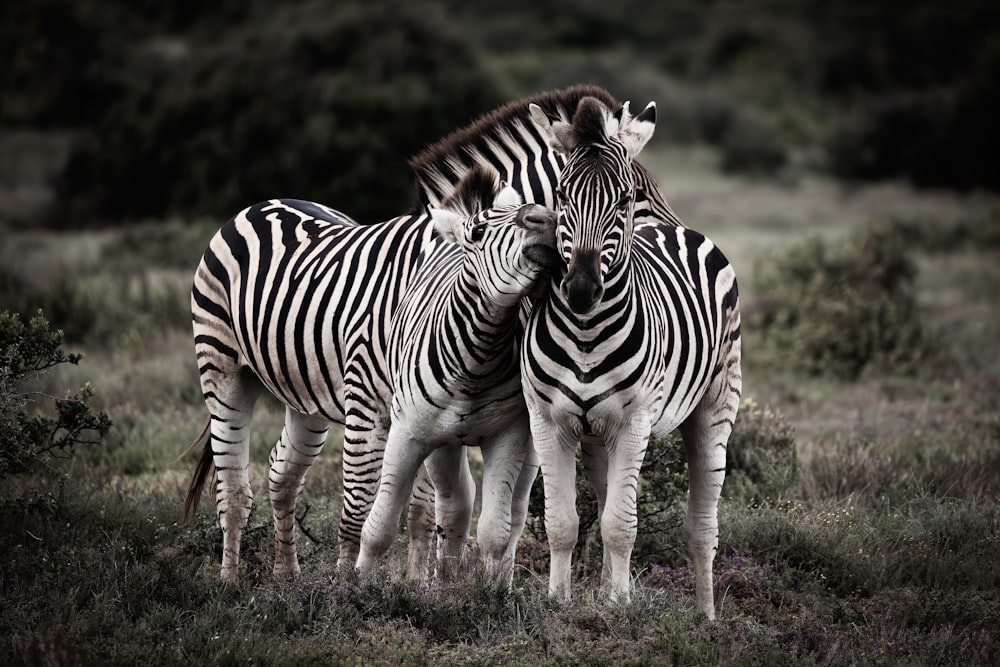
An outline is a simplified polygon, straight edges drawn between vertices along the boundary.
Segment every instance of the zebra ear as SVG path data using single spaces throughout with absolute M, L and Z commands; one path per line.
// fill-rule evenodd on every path
M 573 145 L 570 134 L 571 126 L 567 123 L 560 121 L 551 122 L 543 110 L 536 104 L 529 104 L 529 111 L 533 122 L 551 147 L 557 152 L 567 154 L 572 151 Z
M 501 188 L 494 200 L 493 205 L 494 208 L 509 207 L 517 206 L 524 203 L 520 194 L 511 186 L 505 182 L 501 182 Z
M 622 143 L 631 158 L 635 158 L 652 136 L 655 128 L 656 114 L 656 104 L 651 101 L 645 109 L 621 127 L 618 133 L 618 138 Z
M 430 207 L 429 211 L 435 230 L 448 242 L 454 244 L 458 244 L 462 236 L 465 221 L 465 217 L 454 211 L 442 208 Z

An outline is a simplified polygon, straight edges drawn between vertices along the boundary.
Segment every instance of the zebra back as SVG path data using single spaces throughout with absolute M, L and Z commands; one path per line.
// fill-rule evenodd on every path
M 588 98 L 596 99 L 612 110 L 623 107 L 607 90 L 593 85 L 579 84 L 561 89 L 543 92 L 511 102 L 480 117 L 468 125 L 453 132 L 409 159 L 409 164 L 414 171 L 420 206 L 438 205 L 474 165 L 489 167 L 521 194 L 524 201 L 555 208 L 557 204 L 555 192 L 565 159 L 538 130 L 531 117 L 530 107 L 535 104 L 549 119 L 570 122 L 581 100 Z M 667 202 L 651 174 L 639 162 L 634 162 L 637 197 L 637 219 L 675 226 L 682 224 Z

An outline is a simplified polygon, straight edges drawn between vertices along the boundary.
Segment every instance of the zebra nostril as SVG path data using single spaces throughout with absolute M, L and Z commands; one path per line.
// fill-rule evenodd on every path
M 555 212 L 549 209 L 538 205 L 530 204 L 523 207 L 518 214 L 518 218 L 521 224 L 528 228 L 542 229 L 555 226 L 557 219 Z

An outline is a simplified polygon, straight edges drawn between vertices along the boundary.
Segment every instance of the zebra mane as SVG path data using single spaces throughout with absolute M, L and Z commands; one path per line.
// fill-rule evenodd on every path
M 580 101 L 572 120 L 569 137 L 572 146 L 585 145 L 598 145 L 606 142 L 609 135 L 609 114 L 612 110 L 603 105 L 600 101 L 592 97 L 586 97 Z
M 465 174 L 452 192 L 441 202 L 441 208 L 447 209 L 459 214 L 466 218 L 472 217 L 481 211 L 492 207 L 499 190 L 499 176 L 492 170 L 476 164 Z
M 591 97 L 613 110 L 622 105 L 607 91 L 595 85 L 579 84 L 561 89 L 539 93 L 522 99 L 513 101 L 485 114 L 466 126 L 451 133 L 411 158 L 408 162 L 415 175 L 421 205 L 427 206 L 430 192 L 447 192 L 465 171 L 474 163 L 477 154 L 489 155 L 491 147 L 512 145 L 517 134 L 525 133 L 538 137 L 528 109 L 530 104 L 536 104 L 551 118 L 569 122 L 583 99 Z

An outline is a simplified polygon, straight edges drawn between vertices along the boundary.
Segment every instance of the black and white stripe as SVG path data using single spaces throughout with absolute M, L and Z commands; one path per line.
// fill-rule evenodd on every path
M 391 419 L 379 492 L 364 527 L 358 568 L 367 572 L 393 542 L 401 511 L 418 468 L 425 461 L 439 499 L 439 529 L 458 548 L 468 536 L 468 515 L 446 519 L 465 504 L 449 501 L 471 491 L 461 469 L 467 446 L 480 446 L 484 462 L 483 505 L 477 528 L 477 539 L 488 576 L 508 586 L 513 576 L 514 550 L 526 517 L 528 493 L 538 468 L 530 449 L 528 421 L 520 380 L 519 347 L 522 300 L 547 279 L 549 267 L 557 260 L 554 251 L 555 212 L 536 204 L 522 205 L 519 194 L 507 187 L 493 199 L 494 176 L 478 167 L 465 174 L 454 199 L 445 203 L 446 210 L 431 211 L 442 238 L 431 243 L 405 298 L 394 315 L 388 342 L 389 372 L 393 388 Z M 444 550 L 438 556 L 439 566 L 454 563 L 462 553 Z M 464 534 L 450 534 L 464 528 Z
M 626 105 L 614 112 L 599 99 L 583 99 L 570 122 L 551 118 L 537 106 L 531 110 L 538 127 L 567 157 L 558 185 L 559 209 L 558 241 L 566 267 L 531 313 L 522 354 L 522 371 L 534 445 L 541 461 L 546 501 L 545 519 L 551 554 L 550 595 L 566 598 L 570 593 L 570 557 L 577 538 L 578 518 L 575 509 L 575 453 L 578 441 L 583 443 L 588 475 L 598 491 L 605 556 L 605 584 L 617 597 L 628 600 L 630 590 L 629 562 L 637 528 L 636 495 L 639 472 L 648 441 L 680 428 L 687 456 L 690 479 L 685 532 L 696 575 L 696 609 L 714 619 L 711 568 L 718 542 L 717 504 L 725 473 L 725 452 L 741 394 L 740 327 L 736 275 L 719 248 L 694 230 L 635 219 L 637 200 L 634 159 L 651 136 L 655 125 L 655 106 L 651 104 L 633 119 Z
M 556 190 L 565 159 L 564 155 L 534 123 L 529 110 L 532 104 L 538 106 L 548 117 L 568 122 L 583 98 L 595 98 L 611 109 L 622 106 L 608 91 L 593 85 L 575 85 L 566 88 L 544 92 L 511 102 L 484 115 L 467 126 L 453 132 L 410 159 L 421 203 L 425 205 L 438 205 L 454 188 L 464 174 L 475 165 L 493 169 L 528 202 L 540 204 L 550 208 L 557 208 Z M 648 171 L 639 162 L 631 162 L 635 184 L 635 216 L 637 221 L 649 220 L 668 225 L 680 225 L 681 221 L 672 210 Z
M 401 216 L 380 224 L 362 227 L 340 212 L 315 203 L 286 199 L 266 201 L 249 207 L 223 225 L 211 241 L 196 272 L 192 292 L 193 332 L 202 388 L 211 420 L 203 435 L 204 449 L 185 504 L 189 515 L 196 507 L 204 483 L 215 467 L 217 510 L 224 537 L 222 578 L 236 579 L 241 536 L 253 502 L 248 472 L 251 418 L 259 392 L 267 390 L 286 405 L 285 427 L 270 456 L 269 489 L 275 524 L 275 573 L 295 573 L 299 570 L 294 541 L 295 503 L 308 469 L 322 448 L 330 423 L 344 423 L 344 505 L 339 530 L 340 564 L 354 565 L 359 550 L 361 529 L 377 487 L 388 424 L 387 407 L 390 394 L 385 355 L 388 333 L 393 315 L 415 273 L 421 254 L 435 232 L 429 212 Z M 411 539 L 429 541 L 434 530 L 430 490 L 424 484 L 413 505 Z M 419 560 L 411 560 L 411 574 L 418 575 Z
M 739 297 L 734 274 L 723 254 L 707 239 L 682 225 L 648 172 L 634 158 L 652 133 L 655 107 L 634 118 L 608 92 L 593 86 L 575 86 L 515 101 L 439 141 L 411 160 L 423 201 L 435 203 L 471 164 L 491 165 L 527 199 L 560 209 L 557 243 L 566 265 L 553 281 L 545 306 L 534 313 L 522 365 L 526 392 L 532 403 L 532 430 L 549 459 L 546 481 L 547 531 L 555 539 L 550 590 L 554 595 L 569 596 L 569 557 L 577 536 L 573 456 L 577 441 L 583 444 L 585 469 L 599 495 L 605 548 L 605 583 L 620 595 L 628 596 L 628 564 L 635 533 L 635 487 L 647 440 L 679 426 L 684 437 L 691 478 L 686 532 L 697 575 L 697 607 L 713 617 L 711 565 L 717 543 L 717 501 L 724 474 L 726 446 L 741 395 Z

